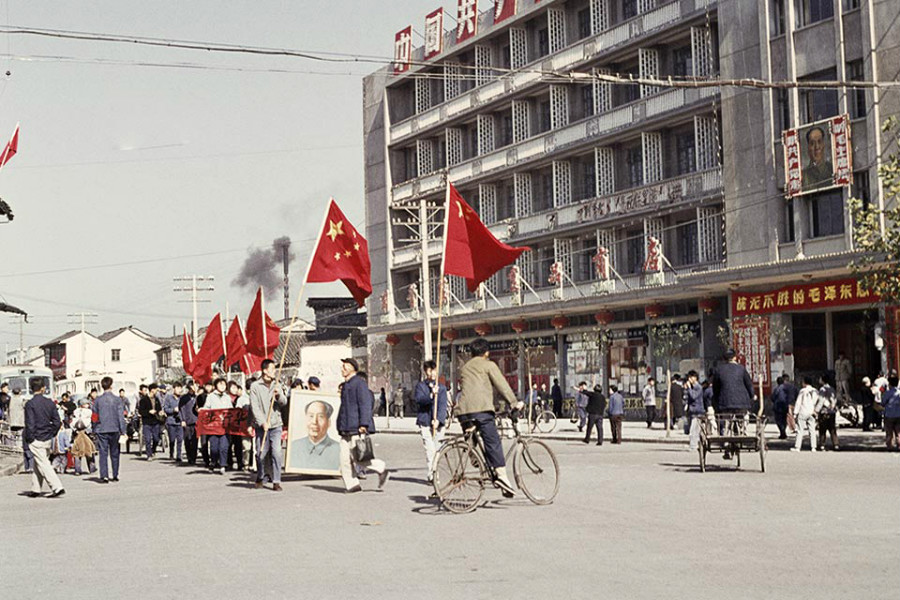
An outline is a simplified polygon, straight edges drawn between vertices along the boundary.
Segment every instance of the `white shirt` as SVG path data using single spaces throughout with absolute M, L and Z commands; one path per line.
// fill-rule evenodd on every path
M 799 392 L 794 409 L 794 415 L 802 418 L 806 418 L 814 414 L 819 397 L 817 390 L 813 386 L 805 385 Z
M 648 384 L 643 388 L 642 394 L 643 402 L 645 407 L 656 406 L 655 386 Z

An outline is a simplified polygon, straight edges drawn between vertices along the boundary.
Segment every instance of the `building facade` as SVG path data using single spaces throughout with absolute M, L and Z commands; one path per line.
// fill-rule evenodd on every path
M 571 0 L 482 3 L 470 22 L 472 0 L 459 0 L 458 26 L 436 39 L 426 21 L 426 48 L 411 49 L 404 29 L 396 36 L 395 63 L 364 80 L 366 219 L 374 292 L 368 304 L 370 355 L 388 361 L 393 385 L 408 385 L 419 375 L 426 310 L 435 329 L 439 308 L 442 209 L 447 181 L 452 182 L 500 240 L 532 248 L 472 295 L 458 277 L 447 277 L 441 344 L 443 375 L 454 381 L 463 345 L 480 334 L 492 341 L 493 355 L 516 389 L 558 378 L 566 388 L 581 380 L 611 382 L 636 395 L 649 375 L 661 375 L 665 368 L 707 370 L 727 345 L 735 344 L 765 388 L 782 371 L 800 374 L 828 369 L 841 350 L 853 361 L 856 372 L 871 374 L 897 359 L 877 334 L 886 312 L 861 292 L 835 302 L 802 302 L 768 306 L 768 297 L 786 289 L 791 299 L 801 283 L 824 293 L 847 279 L 854 246 L 847 205 L 851 194 L 880 207 L 889 201 L 876 176 L 878 165 L 897 145 L 881 132 L 880 123 L 900 111 L 896 89 L 684 86 L 685 82 L 718 78 L 772 81 L 896 81 L 900 70 L 900 29 L 897 3 L 872 0 Z M 786 200 L 782 131 L 846 114 L 852 142 L 852 186 L 821 185 Z M 656 323 L 685 325 L 691 340 L 663 355 Z

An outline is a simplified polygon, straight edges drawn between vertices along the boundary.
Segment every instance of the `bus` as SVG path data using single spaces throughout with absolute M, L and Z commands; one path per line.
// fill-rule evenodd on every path
M 11 395 L 16 389 L 20 390 L 25 397 L 30 399 L 32 395 L 30 389 L 29 380 L 34 377 L 40 377 L 44 382 L 46 389 L 46 395 L 51 398 L 56 398 L 56 389 L 51 369 L 39 366 L 10 364 L 0 366 L 0 383 L 8 383 Z

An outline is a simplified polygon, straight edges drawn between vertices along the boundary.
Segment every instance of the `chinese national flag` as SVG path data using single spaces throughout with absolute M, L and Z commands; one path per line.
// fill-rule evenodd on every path
M 280 329 L 264 310 L 263 290 L 259 287 L 254 304 L 247 320 L 245 348 L 248 353 L 264 359 L 273 357 L 279 342 Z
M 194 379 L 202 384 L 212 379 L 212 365 L 216 363 L 225 353 L 225 342 L 220 313 L 217 313 L 213 318 L 208 327 L 201 347 L 194 357 L 191 370 L 191 374 Z
M 465 278 L 470 292 L 474 292 L 479 285 L 505 266 L 511 264 L 525 251 L 530 247 L 512 247 L 499 241 L 481 221 L 478 215 L 465 201 L 453 185 L 448 184 L 450 189 L 448 194 L 446 243 L 444 255 L 444 274 L 455 275 Z
M 0 158 L 0 169 L 17 153 L 19 134 L 19 125 L 17 124 L 10 140 L 7 144 Z
M 346 286 L 359 305 L 363 306 L 366 298 L 372 293 L 371 279 L 371 267 L 366 239 L 354 228 L 338 207 L 335 201 L 331 198 L 325 224 L 318 241 L 307 281 L 320 283 L 341 280 Z
M 229 367 L 235 363 L 239 362 L 241 371 L 248 375 L 259 369 L 262 359 L 249 354 L 246 349 L 246 342 L 239 318 L 237 315 L 230 326 L 226 336 L 226 359 L 225 364 Z
M 181 352 L 182 350 L 182 360 L 183 368 L 186 373 L 191 373 L 194 356 L 194 349 L 193 344 L 185 328 L 183 331 L 183 338 Z

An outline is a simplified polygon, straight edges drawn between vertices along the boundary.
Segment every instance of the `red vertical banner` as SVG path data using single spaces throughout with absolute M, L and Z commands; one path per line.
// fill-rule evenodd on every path
M 495 0 L 494 15 L 494 24 L 498 23 L 516 14 L 516 0 Z
M 832 163 L 834 167 L 833 182 L 835 186 L 848 186 L 853 183 L 852 162 L 852 149 L 850 141 L 850 131 L 849 116 L 845 114 L 831 119 L 832 145 Z
M 789 198 L 799 195 L 802 191 L 802 173 L 799 131 L 795 129 L 788 129 L 783 132 L 783 142 L 785 162 L 785 195 Z
M 458 43 L 469 39 L 475 36 L 477 32 L 477 23 L 478 17 L 477 0 L 458 0 L 457 15 L 457 34 L 456 38 Z
M 754 386 L 758 385 L 759 378 L 762 377 L 764 387 L 768 387 L 770 382 L 769 323 L 768 317 L 755 317 L 751 318 L 734 319 L 732 325 L 732 331 L 734 339 L 734 348 L 739 362 L 745 366 L 754 382 Z
M 444 13 L 443 8 L 439 8 L 426 16 L 425 21 L 425 38 L 424 59 L 427 60 L 441 53 L 443 49 L 443 17 Z
M 411 62 L 412 52 L 412 27 L 409 26 L 404 29 L 396 33 L 394 45 L 394 57 L 393 68 L 394 74 L 404 73 L 409 70 Z

